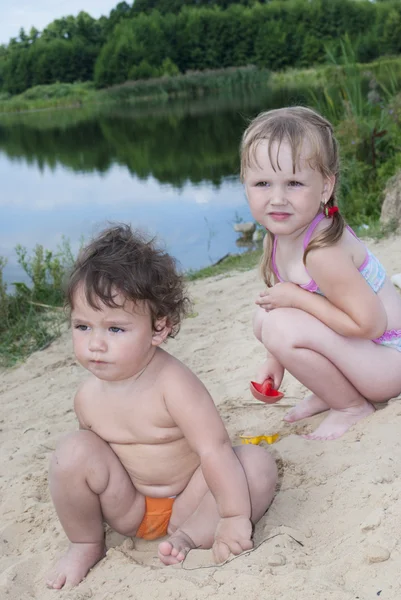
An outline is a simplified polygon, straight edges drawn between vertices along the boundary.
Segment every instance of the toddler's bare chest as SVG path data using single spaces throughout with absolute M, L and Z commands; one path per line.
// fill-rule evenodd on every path
M 176 438 L 176 427 L 165 407 L 162 397 L 126 399 L 122 398 L 99 397 L 82 403 L 79 413 L 85 427 L 98 435 L 108 443 L 121 444 L 151 444 Z

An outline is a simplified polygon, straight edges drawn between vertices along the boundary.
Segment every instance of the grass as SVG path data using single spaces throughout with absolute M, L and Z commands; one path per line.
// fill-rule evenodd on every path
M 245 67 L 232 67 L 216 70 L 192 71 L 174 76 L 165 76 L 156 78 L 130 81 L 104 89 L 96 90 L 93 82 L 61 83 L 35 86 L 18 95 L 9 97 L 0 93 L 0 113 L 33 111 L 38 110 L 77 107 L 99 103 L 119 103 L 123 102 L 140 103 L 152 99 L 162 101 L 178 97 L 194 97 L 213 92 L 229 91 L 235 88 L 247 89 L 255 85 L 267 84 L 269 77 L 269 72 L 264 69 L 259 69 L 253 66 Z
M 84 83 L 58 83 L 47 85 L 41 85 L 33 87 L 18 95 L 9 97 L 0 96 L 0 113 L 9 112 L 19 112 L 72 107 L 79 107 L 90 102 L 95 102 L 99 93 L 95 91 L 93 82 L 86 82 Z
M 344 64 L 336 63 L 331 59 L 331 64 L 320 65 L 315 67 L 300 69 L 290 68 L 280 72 L 274 72 L 270 75 L 269 84 L 272 88 L 287 87 L 297 88 L 307 86 L 314 89 L 338 83 L 347 72 L 347 57 L 342 57 L 346 59 Z M 393 85 L 396 80 L 401 80 L 401 56 L 394 57 L 384 57 L 370 63 L 360 63 L 352 62 L 355 72 L 368 77 L 373 75 L 383 82 L 388 84 L 394 92 Z M 349 52 L 349 45 L 346 39 L 342 42 L 344 55 L 344 50 Z
M 399 225 L 398 221 L 394 219 L 385 224 L 383 224 L 377 221 L 372 223 L 366 227 L 360 226 L 355 228 L 355 231 L 360 238 L 365 238 L 372 239 L 376 241 L 386 239 L 391 235 L 397 232 Z
M 215 70 L 191 71 L 174 76 L 166 76 L 143 80 L 127 81 L 122 84 L 113 86 L 99 92 L 103 98 L 126 102 L 131 102 L 141 99 L 159 98 L 163 100 L 170 98 L 190 96 L 195 97 L 210 93 L 238 88 L 245 89 L 257 85 L 267 85 L 270 74 L 266 69 L 259 69 L 252 65 L 245 67 L 231 67 Z
M 32 306 L 30 311 L 23 311 L 21 314 L 15 313 L 15 318 L 10 328 L 0 333 L 0 368 L 10 367 L 23 360 L 36 351 L 42 350 L 50 345 L 60 335 L 62 326 L 65 322 L 65 314 L 61 311 L 57 311 L 51 308 L 38 310 L 38 307 Z
M 232 271 L 243 271 L 255 268 L 258 265 L 262 252 L 261 248 L 256 250 L 249 251 L 239 254 L 229 255 L 216 265 L 211 265 L 195 271 L 190 270 L 186 274 L 186 278 L 190 281 L 199 280 L 218 275 L 226 274 Z
M 130 81 L 104 89 L 96 90 L 93 82 L 61 83 L 36 86 L 18 95 L 9 97 L 0 92 L 0 113 L 6 113 L 86 106 L 97 104 L 142 103 L 151 100 L 162 103 L 171 98 L 199 97 L 208 94 L 213 94 L 234 88 L 245 89 L 255 86 L 263 86 L 272 90 L 308 88 L 317 91 L 328 85 L 336 85 L 346 72 L 348 66 L 339 64 L 327 64 L 313 68 L 301 69 L 290 69 L 280 72 L 271 73 L 264 69 L 259 69 L 252 65 L 245 67 L 232 67 L 216 70 L 192 71 L 174 76 L 166 76 L 155 78 Z M 388 90 L 394 92 L 394 88 L 401 79 L 401 57 L 390 58 L 386 57 L 366 64 L 355 63 L 355 71 L 367 77 L 374 74 Z
M 18 245 L 16 249 L 19 264 L 31 282 L 30 286 L 20 282 L 14 283 L 14 293 L 10 294 L 3 279 L 3 271 L 7 261 L 0 257 L 0 367 L 9 367 L 30 355 L 33 352 L 44 348 L 60 335 L 61 326 L 65 321 L 65 315 L 62 308 L 63 302 L 62 282 L 74 259 L 68 240 L 64 239 L 55 253 L 45 249 L 38 244 L 30 255 L 24 247 Z

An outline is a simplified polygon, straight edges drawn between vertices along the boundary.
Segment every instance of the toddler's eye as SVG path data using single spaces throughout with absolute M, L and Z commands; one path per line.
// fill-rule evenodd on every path
M 86 331 L 88 330 L 88 326 L 84 325 L 76 325 L 75 328 L 76 329 L 80 331 Z
M 289 184 L 290 187 L 298 187 L 304 185 L 301 182 L 297 181 L 293 180 L 295 181 L 290 181 Z
M 109 330 L 110 331 L 113 333 L 117 333 L 125 331 L 122 328 L 118 327 L 114 326 L 116 327 L 110 327 Z
M 268 186 L 268 182 L 264 181 L 261 181 L 256 183 L 256 187 L 264 187 Z

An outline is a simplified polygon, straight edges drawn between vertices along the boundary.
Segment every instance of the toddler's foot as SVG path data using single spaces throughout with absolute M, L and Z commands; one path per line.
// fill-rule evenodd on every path
M 46 579 L 46 583 L 49 588 L 60 589 L 65 586 L 73 587 L 79 584 L 85 577 L 90 569 L 100 560 L 105 556 L 105 546 L 103 541 L 99 543 L 71 543 L 67 552 L 58 562 L 48 575 Z
M 171 535 L 169 539 L 159 544 L 158 555 L 161 561 L 166 565 L 176 564 L 183 561 L 190 550 L 195 548 L 196 546 L 190 537 L 182 531 L 178 530 L 173 534 Z
M 286 413 L 283 419 L 287 422 L 294 422 L 314 415 L 325 411 L 329 409 L 329 406 L 322 400 L 313 393 L 305 398 L 296 406 Z
M 366 401 L 361 406 L 340 410 L 331 409 L 327 417 L 313 433 L 301 436 L 306 439 L 313 440 L 333 440 L 343 435 L 349 428 L 360 420 L 376 411 L 373 406 L 368 402 Z

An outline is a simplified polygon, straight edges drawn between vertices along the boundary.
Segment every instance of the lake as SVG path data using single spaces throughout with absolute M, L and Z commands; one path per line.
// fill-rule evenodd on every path
M 88 239 L 110 222 L 127 222 L 153 235 L 157 235 L 171 254 L 176 257 L 184 270 L 195 269 L 209 265 L 228 253 L 244 251 L 236 245 L 238 235 L 232 228 L 237 220 L 252 220 L 243 189 L 239 181 L 239 142 L 248 120 L 261 111 L 276 106 L 302 101 L 302 97 L 291 97 L 259 88 L 228 95 L 136 107 L 99 106 L 79 109 L 42 111 L 18 115 L 0 115 L 0 176 L 2 181 L 0 232 L 0 256 L 8 258 L 4 276 L 7 283 L 27 280 L 17 261 L 15 246 L 19 243 L 31 250 L 39 243 L 49 250 L 56 250 L 65 235 L 76 253 L 83 238 Z

